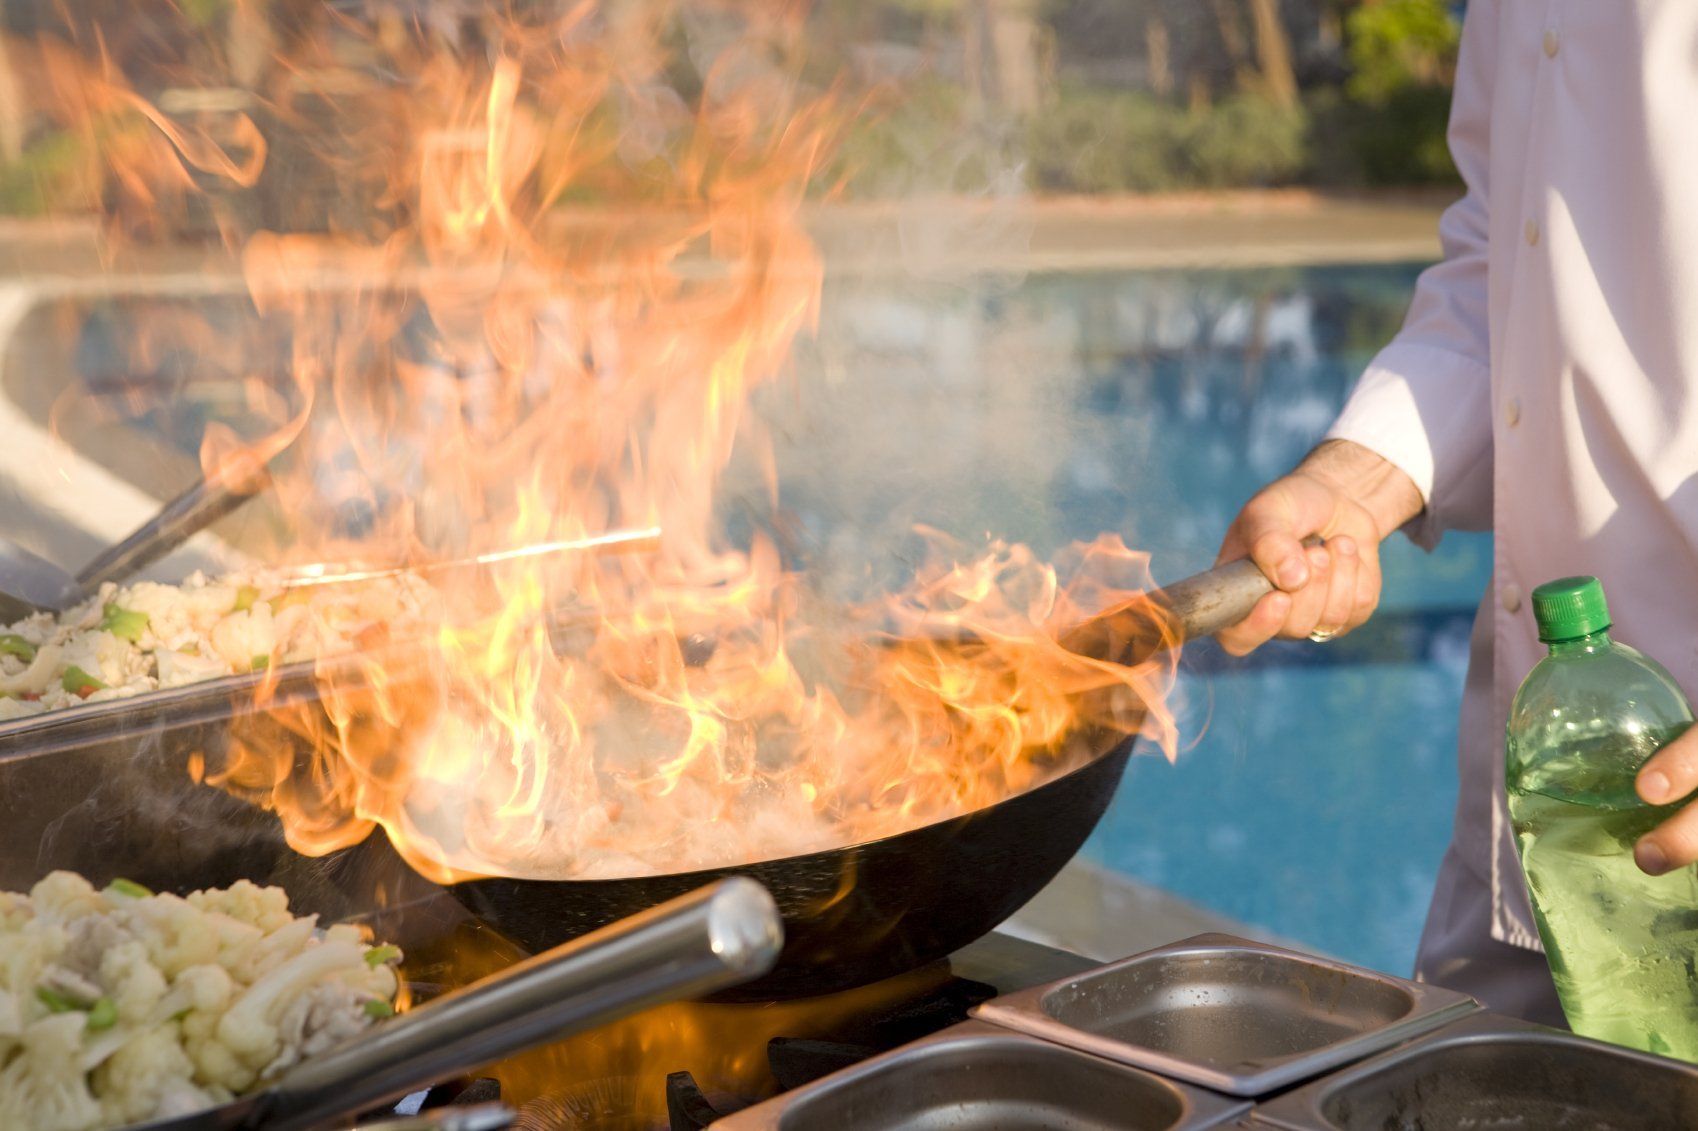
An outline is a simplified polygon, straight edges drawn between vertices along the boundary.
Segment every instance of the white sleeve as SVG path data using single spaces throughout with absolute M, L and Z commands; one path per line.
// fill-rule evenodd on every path
M 1449 149 L 1467 188 L 1463 198 L 1446 210 L 1439 224 L 1444 259 L 1421 274 L 1409 312 L 1400 333 L 1373 359 L 1327 437 L 1362 443 L 1409 474 L 1422 494 L 1426 508 L 1405 530 L 1414 541 L 1430 548 L 1446 529 L 1485 529 L 1491 524 L 1492 428 L 1488 325 L 1488 230 L 1487 177 L 1498 0 L 1473 0 L 1467 6 L 1448 132 Z

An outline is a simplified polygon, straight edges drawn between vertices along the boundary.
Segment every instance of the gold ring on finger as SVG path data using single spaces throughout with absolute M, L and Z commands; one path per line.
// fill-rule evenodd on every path
M 1316 643 L 1324 643 L 1334 638 L 1339 635 L 1339 630 L 1320 627 L 1318 627 L 1307 636 L 1309 640 Z

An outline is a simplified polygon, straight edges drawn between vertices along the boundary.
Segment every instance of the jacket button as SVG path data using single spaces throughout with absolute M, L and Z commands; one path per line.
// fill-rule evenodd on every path
M 1522 596 L 1518 587 L 1513 584 L 1506 584 L 1500 588 L 1500 601 L 1504 610 L 1512 614 L 1519 611 L 1522 603 Z
M 1526 222 L 1524 228 L 1524 233 L 1526 241 L 1529 246 L 1536 246 L 1540 238 L 1540 226 L 1536 220 L 1529 218 Z
M 1504 413 L 1506 424 L 1512 428 L 1518 424 L 1521 417 L 1521 405 L 1518 397 L 1512 396 L 1506 400 L 1504 407 Z
M 1554 58 L 1558 53 L 1560 45 L 1559 35 L 1555 29 L 1548 29 L 1544 32 L 1543 41 L 1543 50 L 1548 58 Z

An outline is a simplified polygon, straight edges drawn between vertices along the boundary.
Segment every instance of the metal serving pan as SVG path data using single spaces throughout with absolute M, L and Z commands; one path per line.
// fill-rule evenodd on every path
M 1256 1110 L 1256 1126 L 1312 1131 L 1594 1131 L 1688 1128 L 1698 1126 L 1698 1067 L 1606 1044 L 1504 1016 L 1480 1012 L 1419 1040 L 1267 1102 Z
M 1248 1105 L 1105 1060 L 971 1020 L 727 1117 L 714 1125 L 724 1131 L 912 1131 L 947 1128 L 951 1131 L 1185 1131 L 1224 1126 L 1247 1112 Z
M 1205 934 L 1100 967 L 1087 973 L 986 1002 L 973 1012 L 982 1020 L 1233 1095 L 1262 1096 L 1408 1040 L 1478 1008 L 1476 1001 L 1462 994 L 1227 935 Z

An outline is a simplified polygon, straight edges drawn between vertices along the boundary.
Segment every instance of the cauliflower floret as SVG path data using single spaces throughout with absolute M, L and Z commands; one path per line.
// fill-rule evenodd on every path
M 0 1127 L 46 1131 L 87 1131 L 100 1125 L 101 1111 L 80 1065 L 80 1046 L 86 1020 L 80 1012 L 51 1015 L 28 1026 L 18 1051 L 0 1072 Z
M 0 991 L 0 1056 L 3 1056 L 4 1049 L 23 1034 L 23 1011 L 20 1007 L 16 995 L 9 991 Z
M 251 670 L 257 657 L 270 657 L 277 643 L 271 607 L 263 603 L 257 603 L 247 610 L 230 614 L 213 626 L 211 633 L 212 648 L 229 664 L 231 670 L 238 672 Z
M 167 995 L 168 987 L 164 974 L 151 960 L 145 944 L 138 940 L 130 939 L 112 947 L 101 957 L 99 968 L 100 979 L 115 1007 L 119 1021 L 128 1021 L 149 1016 Z
M 221 913 L 239 922 L 252 925 L 269 934 L 288 924 L 293 918 L 289 911 L 287 894 L 280 888 L 260 886 L 246 880 L 238 880 L 228 888 L 192 892 L 186 897 L 189 904 L 203 911 Z
M 38 919 L 8 938 L 4 947 L 0 947 L 0 986 L 25 998 L 33 998 L 34 990 L 43 972 L 62 953 L 65 943 L 64 927 Z
M 154 653 L 159 686 L 164 687 L 180 686 L 230 674 L 228 664 L 219 656 L 198 656 L 170 649 L 161 649 Z
M 67 923 L 74 919 L 101 912 L 105 907 L 100 895 L 86 879 L 74 873 L 56 870 L 38 882 L 29 895 L 38 919 L 50 922 Z
M 183 1049 L 176 1023 L 170 1022 L 131 1034 L 93 1073 L 94 1092 L 99 1095 L 103 1119 L 119 1125 L 147 1121 L 164 1114 L 167 1105 L 181 1112 L 193 1111 L 221 1103 L 229 1096 L 221 1090 L 217 1093 L 194 1085 L 195 1065 Z
M 0 892 L 0 931 L 9 933 L 20 930 L 33 918 L 33 908 L 28 896 L 20 893 Z
M 136 903 L 129 913 L 147 926 L 140 934 L 147 946 L 150 958 L 168 978 L 173 978 L 189 967 L 216 962 L 219 946 L 218 934 L 208 930 L 200 913 L 182 898 L 166 893 Z
M 314 917 L 292 918 L 283 892 L 250 884 L 181 898 L 117 880 L 101 893 L 75 874 L 55 873 L 38 884 L 29 897 L 0 893 L 0 1128 L 4 1131 L 85 1131 L 201 1110 L 254 1086 L 267 1071 L 281 1070 L 356 1035 L 386 1010 L 371 1008 L 396 993 L 395 948 L 372 950 L 358 927 L 334 925 L 317 937 Z

